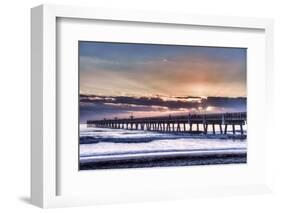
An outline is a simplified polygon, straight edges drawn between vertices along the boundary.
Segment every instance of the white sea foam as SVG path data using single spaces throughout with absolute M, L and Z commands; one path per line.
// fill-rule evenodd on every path
M 80 162 L 92 160 L 119 158 L 143 157 L 147 156 L 164 155 L 193 154 L 204 154 L 216 153 L 214 154 L 223 153 L 246 153 L 247 145 L 246 140 L 217 139 L 215 138 L 209 139 L 185 138 L 179 134 L 176 139 L 174 134 L 165 134 L 154 132 L 134 130 L 112 129 L 88 128 L 82 126 L 80 130 L 80 137 L 94 137 L 101 140 L 107 139 L 107 142 L 103 142 L 84 144 L 80 144 Z M 153 138 L 153 140 L 149 142 L 139 142 L 135 143 L 134 140 L 142 139 L 144 138 Z M 127 141 L 133 141 L 124 143 L 116 142 L 119 138 L 124 139 L 130 139 Z

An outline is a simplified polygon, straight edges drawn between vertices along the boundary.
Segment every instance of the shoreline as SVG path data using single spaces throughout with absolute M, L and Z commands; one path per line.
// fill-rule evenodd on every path
M 212 157 L 191 157 L 193 158 L 187 157 L 179 157 L 167 159 L 166 158 L 154 159 L 146 158 L 148 159 L 134 160 L 127 160 L 123 161 L 117 160 L 110 162 L 101 162 L 95 163 L 79 164 L 79 171 L 88 170 L 94 170 L 115 169 L 119 169 L 142 168 L 146 168 L 169 167 L 192 166 L 216 165 L 233 164 L 243 164 L 247 163 L 247 157 L 246 152 L 245 154 L 227 155 L 222 155 L 211 158 Z
M 228 150 L 230 151 L 222 150 L 218 151 L 190 152 L 183 152 L 165 153 L 167 154 L 160 153 L 158 156 L 155 152 L 151 155 L 127 156 L 120 157 L 113 156 L 106 158 L 89 158 L 88 160 L 80 161 L 79 166 L 79 170 L 111 169 L 139 168 L 160 167 L 169 167 L 188 166 L 205 165 L 228 164 L 247 163 L 247 155 L 246 150 Z

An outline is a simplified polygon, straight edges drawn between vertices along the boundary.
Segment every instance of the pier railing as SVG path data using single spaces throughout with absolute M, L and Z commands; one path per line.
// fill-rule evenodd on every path
M 91 120 L 87 120 L 87 127 L 93 127 L 108 128 L 117 129 L 140 130 L 154 131 L 165 132 L 182 132 L 199 133 L 201 132 L 205 134 L 209 134 L 208 127 L 212 126 L 211 133 L 216 134 L 215 127 L 218 126 L 220 134 L 228 134 L 230 133 L 235 134 L 238 132 L 243 136 L 244 132 L 243 126 L 246 124 L 247 116 L 247 112 L 240 112 L 238 113 L 229 113 L 207 114 L 192 114 L 176 116 L 145 117 L 140 118 L 136 118 L 132 117 L 123 119 L 113 118 L 115 119 Z M 231 128 L 231 132 L 227 131 L 230 126 Z M 239 129 L 235 129 L 238 125 Z M 196 128 L 192 127 L 196 125 Z

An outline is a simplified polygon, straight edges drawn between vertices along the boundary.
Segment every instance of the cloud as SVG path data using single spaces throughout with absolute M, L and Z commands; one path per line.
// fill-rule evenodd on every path
M 126 118 L 133 114 L 136 117 L 156 116 L 173 114 L 194 113 L 206 113 L 225 112 L 246 111 L 246 98 L 242 97 L 235 98 L 223 97 L 164 97 L 160 96 L 150 97 L 122 96 L 110 96 L 88 95 L 80 95 L 80 120 L 83 124 L 89 119 L 98 119 L 119 117 L 120 118 Z

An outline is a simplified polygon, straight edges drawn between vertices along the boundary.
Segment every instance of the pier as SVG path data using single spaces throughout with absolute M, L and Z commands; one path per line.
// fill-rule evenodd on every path
M 135 118 L 132 116 L 129 118 L 118 119 L 117 117 L 113 119 L 93 120 L 87 120 L 87 126 L 90 127 L 108 128 L 115 129 L 140 130 L 154 131 L 161 132 L 181 132 L 210 134 L 216 134 L 216 126 L 219 130 L 219 134 L 232 134 L 234 135 L 238 133 L 244 136 L 244 125 L 246 124 L 247 116 L 247 112 L 241 112 L 237 113 L 229 113 L 207 114 L 192 114 L 176 116 L 147 117 L 139 118 Z

